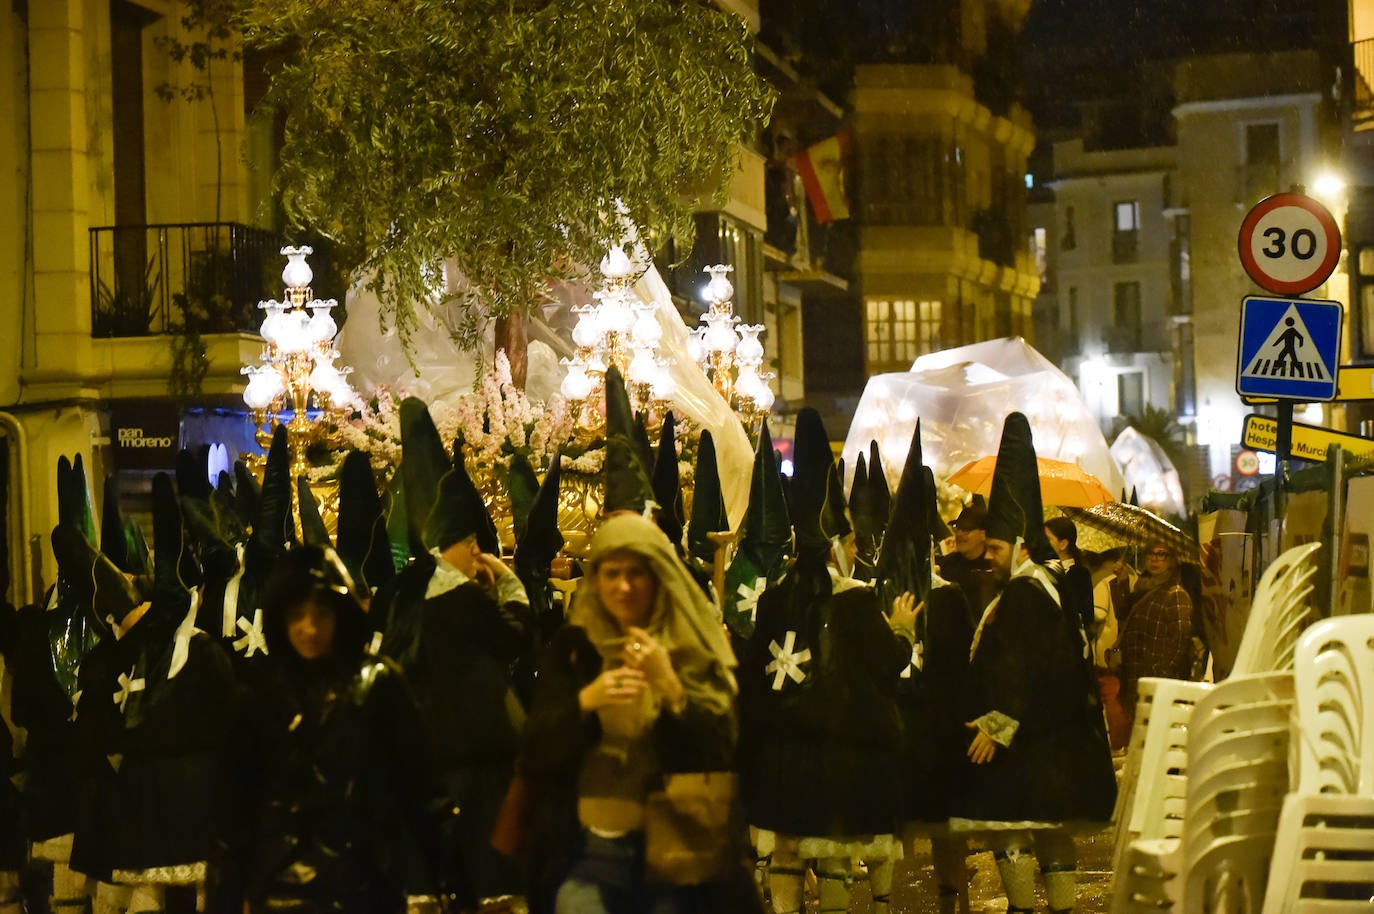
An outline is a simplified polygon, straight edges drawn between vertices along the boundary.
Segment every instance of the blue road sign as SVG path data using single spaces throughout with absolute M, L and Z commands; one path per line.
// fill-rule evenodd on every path
M 1243 396 L 1261 396 L 1302 401 L 1334 400 L 1337 392 L 1336 380 L 1343 313 L 1342 305 L 1336 301 L 1249 296 L 1242 303 L 1236 390 Z

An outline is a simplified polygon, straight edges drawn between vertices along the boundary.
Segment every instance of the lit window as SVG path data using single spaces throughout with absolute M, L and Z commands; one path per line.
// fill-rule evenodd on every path
M 1115 204 L 1115 227 L 1117 232 L 1124 232 L 1135 231 L 1139 229 L 1139 206 L 1138 201 L 1128 201 Z
M 869 299 L 865 304 L 865 340 L 867 357 L 870 370 L 905 367 L 917 357 L 942 348 L 941 339 L 942 305 L 940 301 L 888 300 Z

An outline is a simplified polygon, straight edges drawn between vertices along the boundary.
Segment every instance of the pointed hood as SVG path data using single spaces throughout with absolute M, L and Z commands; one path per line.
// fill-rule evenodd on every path
M 275 429 L 264 470 L 262 487 L 259 491 L 250 540 L 275 557 L 285 553 L 288 543 L 294 539 L 291 517 L 291 486 L 290 466 L 291 460 L 287 432 L 284 425 L 278 425 Z
M 855 465 L 854 477 L 851 484 L 848 500 L 852 504 L 862 499 L 864 490 L 868 483 L 867 461 L 865 453 L 860 452 L 857 457 Z M 841 461 L 840 471 L 843 479 L 843 466 Z
M 868 497 L 872 512 L 879 525 L 877 535 L 880 540 L 891 510 L 891 491 L 886 476 L 877 441 L 871 439 L 868 466 Z
M 418 398 L 408 397 L 401 403 L 399 418 L 402 450 L 400 473 L 411 553 L 415 555 L 423 554 L 437 543 L 429 541 L 425 535 L 438 495 L 440 479 L 451 470 L 453 465 L 426 404 Z
M 395 574 L 382 500 L 379 495 L 368 455 L 355 450 L 346 455 L 339 473 L 339 506 L 336 538 L 338 555 L 349 571 L 361 594 L 365 596 L 392 579 Z
M 552 561 L 563 547 L 565 540 L 558 527 L 559 491 L 561 476 L 561 455 L 555 452 L 543 479 L 527 509 L 523 532 L 517 538 L 517 545 L 513 560 L 518 571 L 521 566 L 541 571 L 546 577 Z M 535 478 L 531 470 L 530 479 Z
M 423 527 L 423 540 L 430 547 L 442 550 L 474 534 L 482 551 L 495 555 L 500 555 L 500 546 L 495 529 L 479 491 L 468 474 L 461 446 L 457 446 L 455 457 L 448 471 L 439 480 L 433 504 Z
M 715 546 L 708 537 L 708 533 L 724 532 L 730 528 L 721 488 L 713 438 L 709 430 L 703 430 L 699 440 L 694 475 L 692 507 L 687 533 L 688 549 L 691 555 L 702 562 L 712 563 L 715 553 Z
M 91 543 L 96 543 L 97 535 L 90 491 L 81 454 L 77 453 L 71 462 L 64 455 L 58 459 L 58 519 L 70 524 Z
M 126 535 L 125 520 L 120 510 L 118 478 L 111 474 L 106 477 L 103 489 L 100 542 L 103 552 L 121 570 L 133 573 L 130 562 L 130 553 L 132 546 Z
M 822 516 L 830 487 L 831 468 L 834 464 L 828 436 L 819 413 L 808 406 L 798 413 L 795 436 L 791 515 L 796 538 L 799 557 L 822 558 L 829 550 L 829 539 L 822 525 Z
M 209 447 L 207 445 L 195 452 L 185 448 L 180 449 L 176 458 L 175 473 L 176 488 L 182 499 L 191 498 L 208 500 L 211 492 L 208 470 Z
M 319 503 L 307 478 L 303 476 L 297 479 L 297 499 L 300 521 L 302 542 L 307 545 L 332 548 L 333 544 L 323 519 Z
M 514 538 L 517 545 L 525 539 L 530 513 L 539 490 L 539 482 L 536 474 L 526 457 L 522 454 L 516 454 L 511 460 L 507 485 L 510 501 Z
M 915 593 L 918 602 L 924 600 L 931 587 L 932 561 L 932 533 L 930 521 L 934 503 L 933 477 L 923 465 L 920 424 L 918 419 L 893 501 L 877 569 L 882 605 L 889 606 L 893 598 L 904 592 Z
M 1013 543 L 1023 536 L 1027 550 L 1033 561 L 1042 562 L 1055 558 L 1042 525 L 1044 520 L 1037 463 L 1030 426 L 1026 416 L 1014 411 L 1005 420 L 991 484 L 986 525 L 987 537 Z
M 636 438 L 635 422 L 621 373 L 614 365 L 607 369 L 605 377 L 606 419 L 605 436 L 606 443 L 605 472 L 605 491 L 603 503 L 603 516 L 619 510 L 628 510 L 642 514 L 648 501 L 652 499 L 652 488 L 649 481 L 649 469 Z
M 828 470 L 825 501 L 822 509 L 821 524 L 822 531 L 829 541 L 837 537 L 842 539 L 854 532 L 854 527 L 843 491 L 843 484 L 837 467 L 833 462 Z
M 791 523 L 782 486 L 781 476 L 768 425 L 765 419 L 761 425 L 754 461 L 749 502 L 740 543 L 740 551 L 747 554 L 760 573 L 770 575 L 775 571 L 788 552 L 791 541 Z
M 679 470 L 674 415 L 670 410 L 665 416 L 660 429 L 659 446 L 653 468 L 652 487 L 659 510 L 656 518 L 660 528 L 679 551 L 682 547 L 685 520 Z
M 190 551 L 186 549 L 183 520 L 178 496 L 171 476 L 159 472 L 153 479 L 152 496 L 154 573 L 151 591 L 146 595 L 152 603 L 147 615 L 159 626 L 166 624 L 174 625 L 180 621 L 190 603 L 190 591 L 183 574 L 193 566 L 187 560 Z
M 261 486 L 255 476 L 242 461 L 236 461 L 234 465 L 234 498 L 238 515 L 250 524 L 257 516 L 259 501 L 261 497 Z

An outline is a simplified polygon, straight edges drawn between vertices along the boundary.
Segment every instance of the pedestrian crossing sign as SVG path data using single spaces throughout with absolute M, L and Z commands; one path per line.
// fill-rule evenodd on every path
M 1236 390 L 1243 396 L 1260 396 L 1303 401 L 1328 401 L 1335 399 L 1343 309 L 1339 302 L 1323 300 L 1276 298 L 1248 296 L 1242 302 Z

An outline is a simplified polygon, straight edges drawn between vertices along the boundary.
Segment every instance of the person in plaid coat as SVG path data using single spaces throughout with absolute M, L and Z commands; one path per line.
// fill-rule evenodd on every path
M 1191 597 L 1180 582 L 1179 559 L 1174 547 L 1157 541 L 1147 548 L 1145 573 L 1138 579 L 1129 601 L 1130 609 L 1121 622 L 1118 643 L 1121 653 L 1121 679 L 1120 702 L 1127 715 L 1134 716 L 1139 678 L 1146 677 L 1190 679 L 1192 661 L 1193 609 Z

